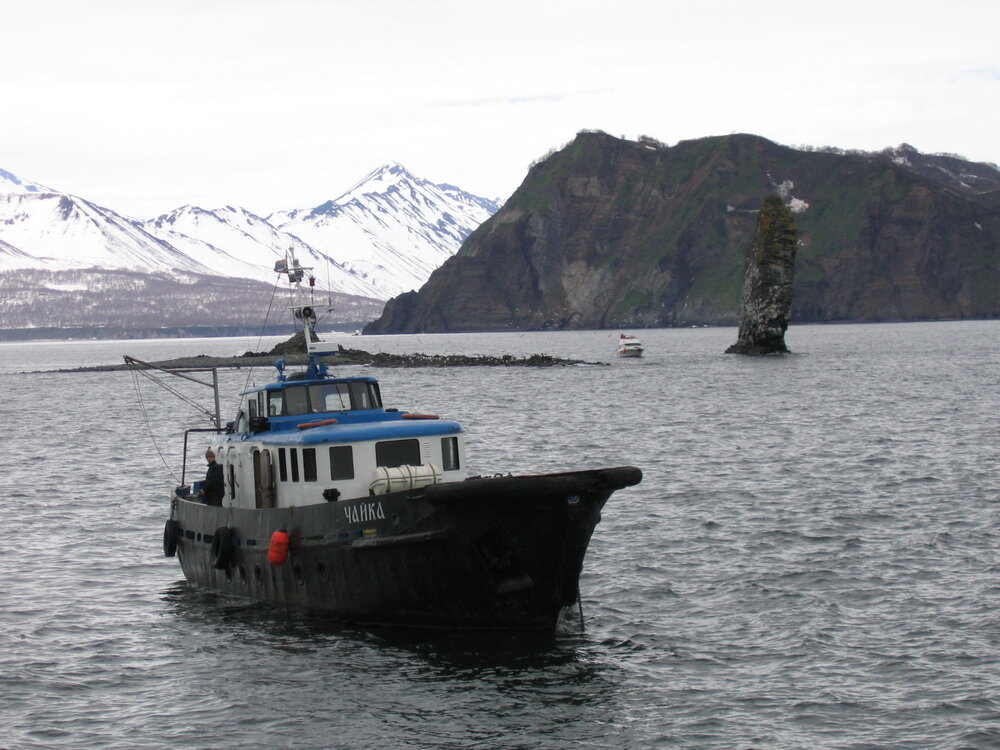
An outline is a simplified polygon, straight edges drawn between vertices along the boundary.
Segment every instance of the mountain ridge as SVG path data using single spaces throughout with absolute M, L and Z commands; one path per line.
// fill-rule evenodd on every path
M 584 131 L 567 146 L 534 165 L 519 188 L 416 293 L 401 294 L 388 302 L 382 316 L 364 331 L 378 333 L 640 327 L 737 324 L 742 260 L 763 197 L 777 192 L 795 214 L 802 242 L 796 266 L 793 322 L 935 319 L 1000 316 L 1000 214 L 992 202 L 1000 177 L 995 165 L 977 164 L 975 185 L 963 177 L 972 164 L 941 156 L 904 164 L 890 154 L 793 149 L 751 134 L 708 137 L 667 146 L 653 140 L 627 141 L 600 132 Z
M 276 226 L 267 219 L 235 205 L 210 210 L 189 204 L 147 220 L 129 218 L 74 195 L 51 190 L 6 172 L 0 173 L 0 285 L 6 292 L 0 303 L 0 328 L 47 327 L 54 323 L 45 315 L 53 306 L 36 304 L 37 295 L 71 297 L 89 317 L 80 326 L 101 326 L 101 315 L 80 288 L 67 293 L 65 286 L 79 286 L 80 272 L 86 271 L 86 281 L 105 294 L 106 320 L 117 319 L 115 309 L 137 310 L 123 294 L 118 272 L 156 275 L 144 288 L 162 296 L 148 303 L 171 311 L 164 325 L 190 325 L 189 315 L 168 298 L 188 298 L 193 284 L 208 278 L 252 280 L 268 286 L 247 286 L 261 303 L 260 314 L 268 308 L 265 293 L 276 281 L 274 265 L 291 248 L 302 265 L 311 269 L 315 286 L 332 300 L 368 299 L 365 304 L 350 302 L 327 313 L 327 322 L 353 326 L 377 317 L 385 298 L 421 286 L 433 269 L 458 249 L 461 242 L 498 204 L 449 186 L 441 187 L 415 176 L 395 161 L 378 168 L 341 195 L 351 198 L 335 218 L 324 212 L 321 228 L 306 218 Z M 251 323 L 245 319 L 233 320 L 224 298 L 212 291 L 212 310 L 204 310 L 206 326 L 223 319 L 235 327 Z M 18 290 L 18 279 L 43 270 L 52 289 Z M 320 215 L 315 208 L 293 211 L 301 216 Z M 137 326 L 148 327 L 156 321 L 144 318 Z M 211 289 L 228 287 L 223 281 Z

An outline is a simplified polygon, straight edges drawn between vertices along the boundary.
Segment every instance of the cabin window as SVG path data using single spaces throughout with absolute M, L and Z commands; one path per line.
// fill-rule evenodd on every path
M 231 462 L 228 467 L 229 473 L 229 496 L 231 499 L 235 498 L 236 480 L 235 471 L 235 467 Z
M 347 383 L 329 383 L 331 384 L 315 385 L 309 387 L 312 407 L 313 412 L 347 411 L 351 408 L 349 388 Z
M 297 449 L 289 449 L 289 459 L 291 478 L 291 482 L 298 482 L 300 479 L 299 472 L 298 453 Z
M 309 413 L 308 398 L 307 387 L 295 387 L 289 388 L 285 391 L 286 397 L 286 413 L 290 415 L 299 415 Z
M 386 467 L 397 467 L 403 465 L 421 465 L 419 443 L 418 439 L 404 439 L 406 440 L 385 441 L 376 443 L 376 460 L 377 466 Z
M 268 392 L 268 406 L 267 415 L 270 417 L 277 416 L 281 416 L 285 414 L 284 391 L 278 390 Z
M 256 399 L 248 399 L 247 404 L 249 416 L 251 419 L 256 417 L 258 413 L 257 405 L 258 406 Z
M 288 477 L 286 459 L 286 448 L 279 448 L 278 452 L 279 478 L 282 482 L 288 482 Z
M 316 448 L 304 448 L 302 451 L 302 460 L 303 480 L 307 482 L 317 482 Z
M 329 448 L 330 466 L 332 480 L 345 480 L 354 478 L 353 450 L 352 446 L 333 446 Z
M 372 401 L 368 385 L 370 384 L 363 382 L 350 382 L 351 397 L 353 408 L 361 410 L 374 408 L 372 405 Z
M 442 464 L 443 470 L 448 471 L 458 470 L 460 466 L 458 447 L 458 437 L 447 437 L 441 439 L 442 457 Z

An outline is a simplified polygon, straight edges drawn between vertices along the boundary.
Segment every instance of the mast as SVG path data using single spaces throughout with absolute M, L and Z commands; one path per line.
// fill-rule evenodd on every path
M 276 273 L 287 275 L 292 295 L 293 295 L 291 308 L 294 321 L 301 322 L 307 354 L 316 336 L 315 329 L 317 318 L 313 301 L 316 278 L 312 273 L 313 267 L 302 266 L 295 256 L 294 246 L 289 246 L 285 254 L 285 258 L 275 262 L 274 269 Z M 309 289 L 309 298 L 307 303 L 301 283 L 307 271 L 311 272 L 308 277 Z

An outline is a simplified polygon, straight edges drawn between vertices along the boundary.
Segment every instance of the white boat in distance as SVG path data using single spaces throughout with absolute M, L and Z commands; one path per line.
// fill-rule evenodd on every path
M 618 355 L 622 357 L 641 357 L 644 350 L 640 339 L 630 334 L 621 333 L 619 337 L 618 350 Z

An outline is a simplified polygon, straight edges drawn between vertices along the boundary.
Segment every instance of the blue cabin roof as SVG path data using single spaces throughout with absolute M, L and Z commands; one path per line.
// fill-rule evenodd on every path
M 436 415 L 413 414 L 383 407 L 377 378 L 367 376 L 339 378 L 326 377 L 326 367 L 312 361 L 304 375 L 285 377 L 280 366 L 278 381 L 244 391 L 243 395 L 250 396 L 250 412 L 249 431 L 265 444 L 282 445 L 310 445 L 334 442 L 356 442 L 424 436 L 457 434 L 463 431 L 457 422 L 439 419 Z

